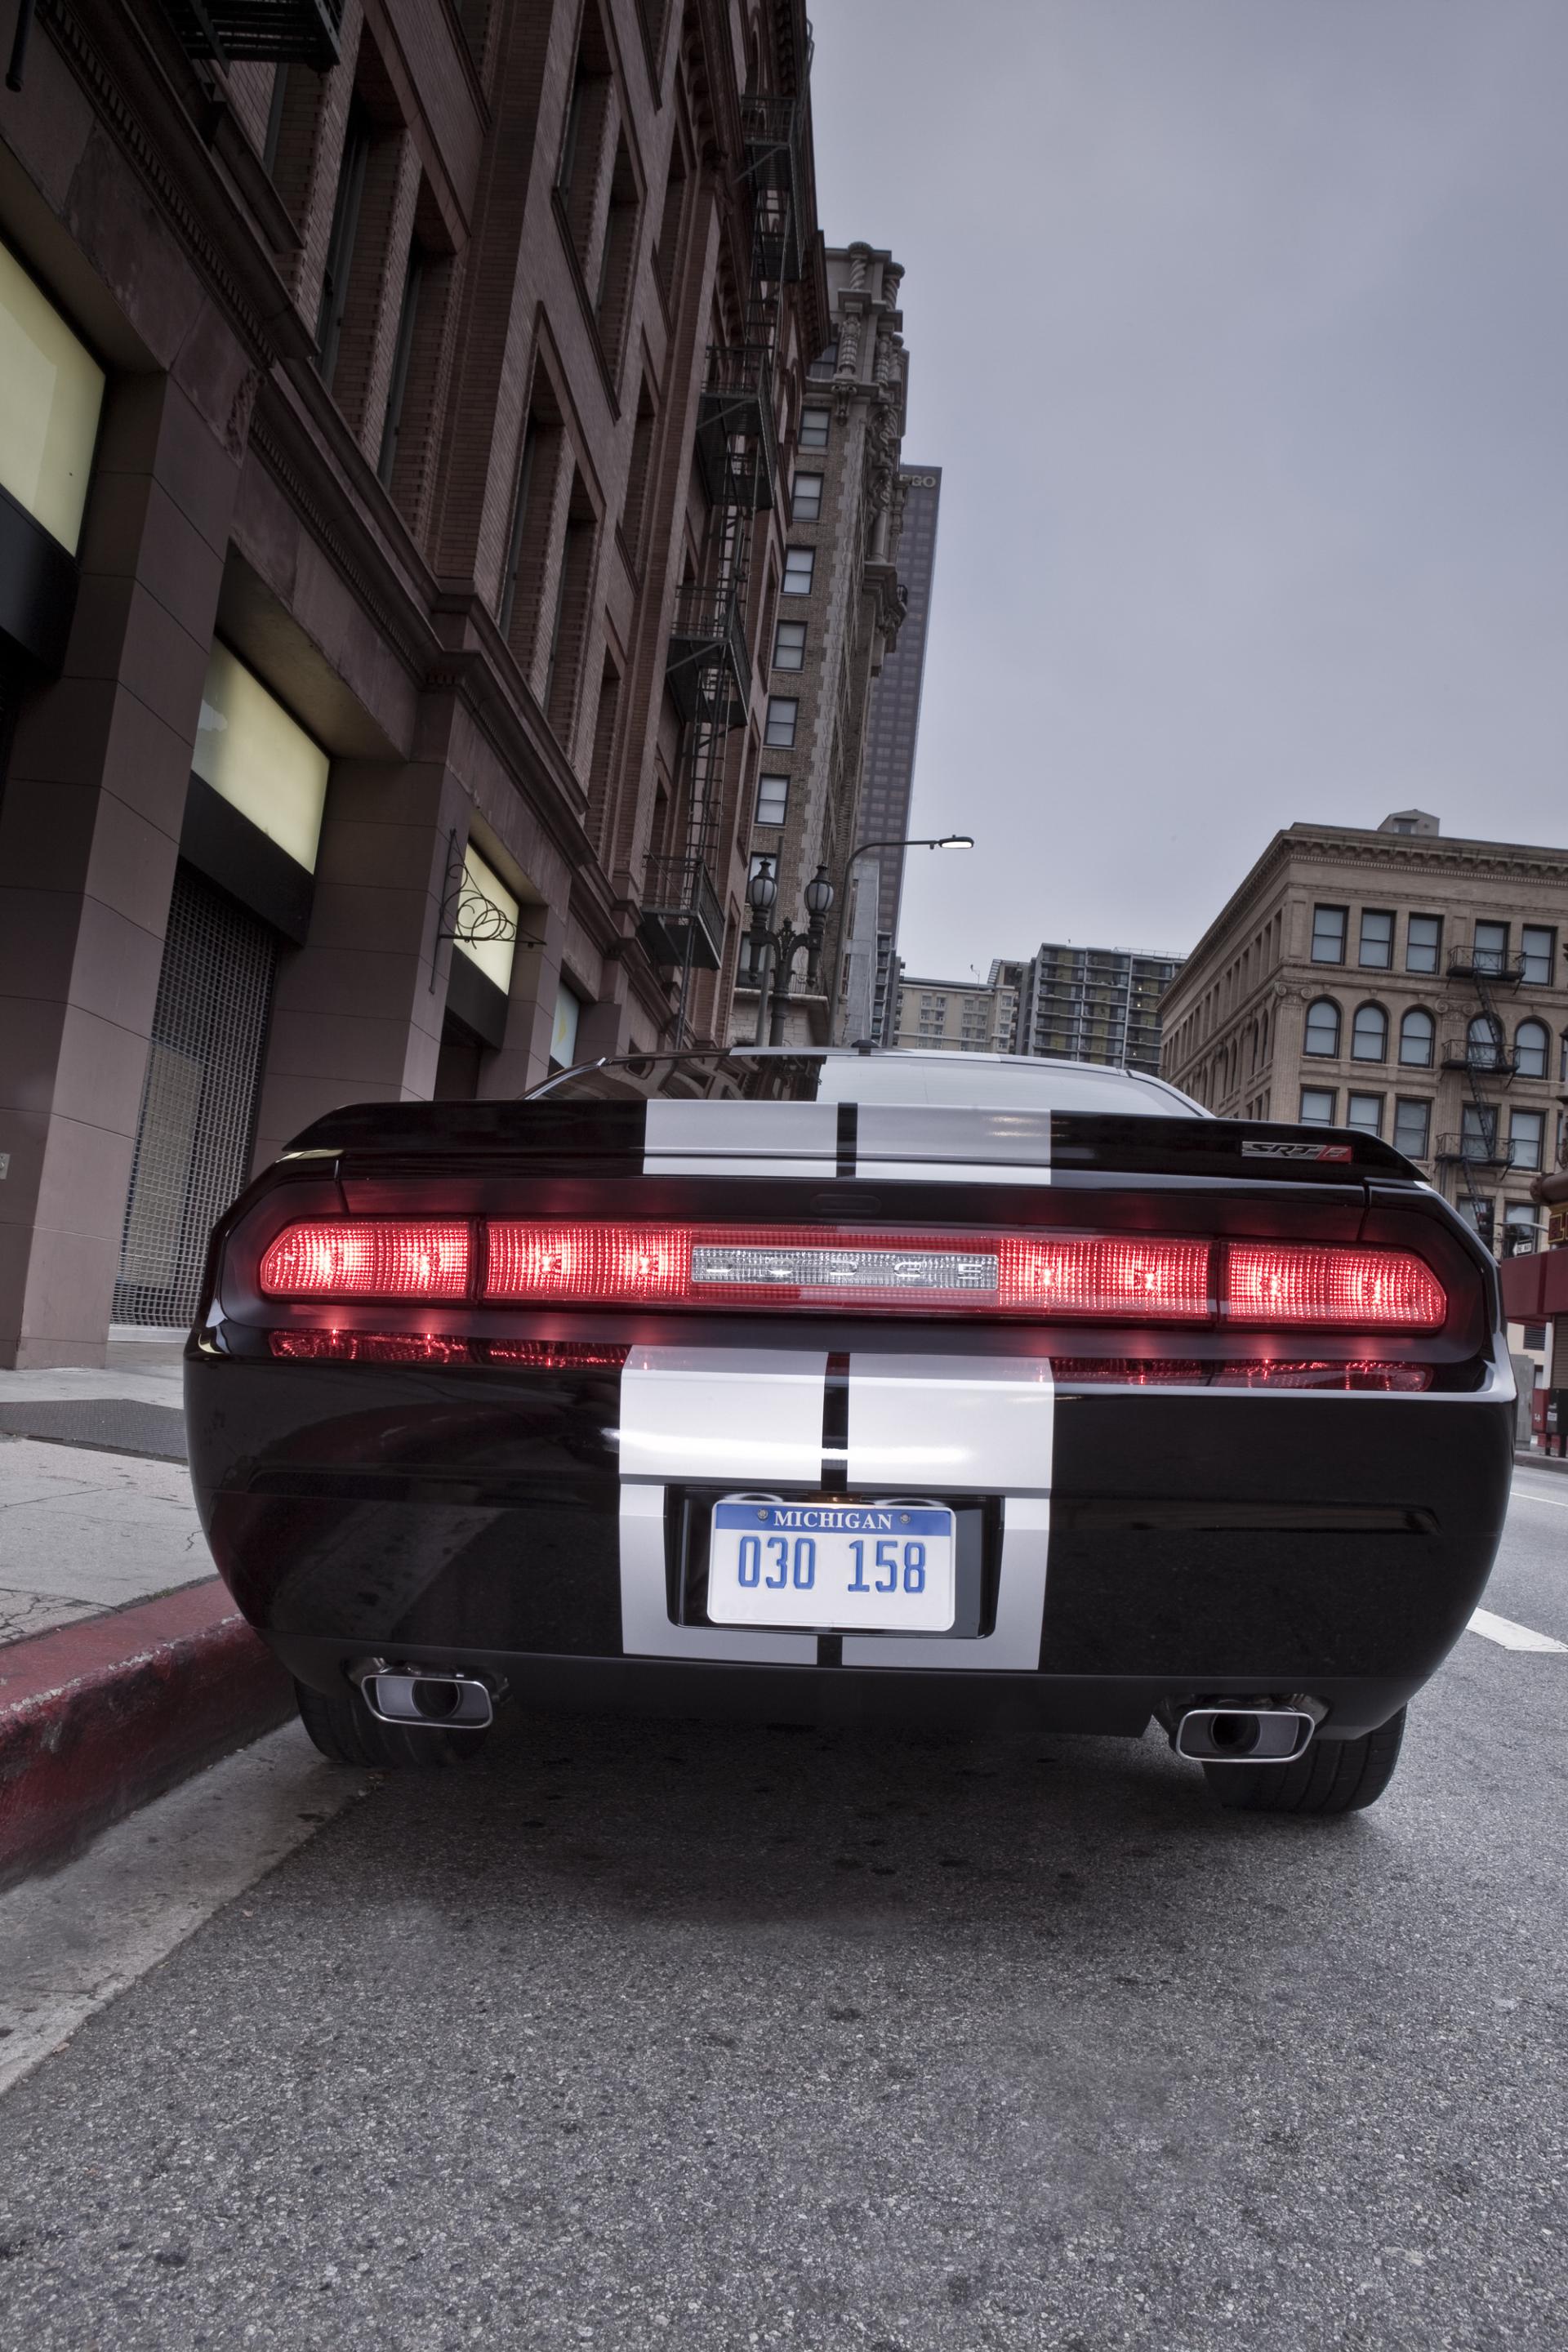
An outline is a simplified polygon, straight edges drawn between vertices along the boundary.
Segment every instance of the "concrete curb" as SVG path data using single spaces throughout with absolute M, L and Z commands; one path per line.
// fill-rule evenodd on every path
M 293 1701 L 289 1678 L 235 1610 L 226 1590 L 216 1577 L 163 1598 L 0 1647 L 0 1888 L 68 1858 L 100 1830 L 216 1759 L 252 1740 L 284 1719 Z
M 1527 1448 L 1516 1447 L 1514 1457 L 1516 1464 L 1541 1469 L 1558 1475 L 1568 1475 L 1568 1460 L 1561 1456 L 1549 1456 Z

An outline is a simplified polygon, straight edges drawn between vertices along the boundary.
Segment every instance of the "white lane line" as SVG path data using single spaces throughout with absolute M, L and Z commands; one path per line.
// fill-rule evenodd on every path
M 1531 1652 L 1568 1654 L 1568 1643 L 1531 1630 L 1486 1610 L 1476 1610 L 1468 1622 L 1468 1630 L 1510 1650 Z
M 309 1837 L 324 1820 L 366 1792 L 370 1776 L 327 1764 L 296 1723 L 227 1758 L 108 1830 L 78 1859 L 53 1874 L 28 1880 L 0 1895 L 0 2094 L 42 2062 L 81 2025 Z
M 1554 1496 L 1548 1496 L 1525 1487 L 1520 1487 L 1516 1485 L 1511 1490 L 1512 1496 L 1551 1507 L 1568 1509 L 1568 1501 Z

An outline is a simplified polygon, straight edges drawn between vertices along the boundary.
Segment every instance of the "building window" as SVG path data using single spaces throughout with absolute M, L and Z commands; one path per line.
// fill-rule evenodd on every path
M 410 247 L 405 272 L 377 470 L 382 484 L 390 488 L 393 483 L 414 345 L 419 297 L 425 267 L 424 253 L 416 240 Z
M 1441 919 L 1434 915 L 1411 914 L 1407 926 L 1406 969 L 1411 972 L 1436 973 L 1439 969 L 1442 927 Z
M 1309 1006 L 1306 1015 L 1304 1050 L 1310 1056 L 1336 1057 L 1340 1049 L 1341 1015 L 1339 1008 L 1333 1000 L 1321 999 Z
M 768 700 L 764 735 L 766 745 L 775 748 L 790 748 L 794 746 L 798 711 L 798 698 L 773 697 Z
M 1417 1008 L 1405 1012 L 1400 1023 L 1398 1057 L 1401 1064 L 1408 1066 L 1429 1067 L 1434 1060 L 1435 1024 L 1432 1014 L 1424 1009 Z
M 1429 1100 L 1423 1098 L 1400 1098 L 1396 1104 L 1393 1141 L 1396 1150 L 1412 1160 L 1424 1160 L 1428 1154 L 1431 1106 Z
M 1507 967 L 1509 949 L 1509 926 L 1504 923 L 1478 921 L 1475 926 L 1473 961 L 1477 969 L 1483 971 L 1500 972 Z
M 1309 1087 L 1301 1089 L 1300 1099 L 1300 1123 L 1331 1126 L 1335 1123 L 1336 1090 Z
M 805 547 L 790 547 L 786 551 L 782 593 L 792 595 L 806 595 L 812 592 L 815 561 L 815 550 Z
M 370 119 L 357 95 L 351 100 L 327 248 L 317 324 L 318 362 L 322 382 L 331 388 L 342 339 L 360 211 L 372 140 Z
M 763 774 L 758 779 L 756 821 L 759 825 L 783 825 L 786 819 L 790 778 L 783 774 Z
M 1364 1003 L 1355 1011 L 1352 1026 L 1352 1058 L 1365 1062 L 1382 1062 L 1387 1058 L 1388 1018 L 1383 1007 Z
M 809 364 L 807 371 L 808 378 L 812 380 L 831 380 L 837 370 L 838 356 L 838 342 L 837 339 L 826 344 L 819 357 Z
M 1384 1098 L 1381 1095 L 1352 1092 L 1347 1097 L 1346 1126 L 1376 1137 L 1380 1136 Z
M 1510 1118 L 1509 1163 L 1511 1167 L 1537 1171 L 1542 1167 L 1544 1138 L 1544 1113 L 1538 1110 L 1524 1110 L 1514 1108 Z
M 0 245 L 0 383 L 5 386 L 4 429 L 0 431 L 0 484 L 49 535 L 73 554 L 77 550 L 104 390 L 104 374 L 35 283 L 5 247 Z
M 1344 907 L 1319 906 L 1314 908 L 1311 952 L 1311 961 L 1315 963 L 1342 964 L 1345 959 L 1348 911 Z
M 803 409 L 800 419 L 797 444 L 801 449 L 823 450 L 829 446 L 830 412 L 825 407 L 808 406 Z
M 1520 1076 L 1545 1079 L 1548 1072 L 1549 1033 L 1543 1024 L 1531 1019 L 1519 1024 L 1515 1040 L 1515 1070 Z
M 330 771 L 330 760 L 237 656 L 218 642 L 211 646 L 191 761 L 192 771 L 304 870 L 314 871 Z
M 804 669 L 807 625 L 802 622 L 781 621 L 777 624 L 773 656 L 773 667 L 779 669 L 798 671 Z
M 815 522 L 820 519 L 824 478 L 820 473 L 797 471 L 794 476 L 791 509 L 793 520 L 801 522 Z
M 1502 1067 L 1506 1059 L 1504 1041 L 1498 1026 L 1489 1015 L 1476 1015 L 1468 1024 L 1466 1060 L 1469 1067 L 1495 1071 Z
M 1497 1115 L 1495 1106 L 1467 1104 L 1462 1107 L 1460 1145 L 1462 1158 L 1469 1160 L 1489 1160 L 1496 1157 Z
M 1387 969 L 1392 966 L 1394 916 L 1391 910 L 1363 910 L 1361 918 L 1359 960 L 1363 968 Z
M 1552 984 L 1555 958 L 1555 933 L 1552 929 L 1526 925 L 1521 930 L 1522 979 L 1528 984 L 1547 986 Z
M 1505 1256 L 1533 1253 L 1538 1244 L 1539 1229 L 1537 1213 L 1529 1202 L 1511 1202 L 1505 1207 L 1503 1228 L 1503 1253 Z

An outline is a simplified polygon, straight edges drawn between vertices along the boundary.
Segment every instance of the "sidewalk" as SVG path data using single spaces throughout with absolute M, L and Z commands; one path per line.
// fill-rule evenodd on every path
M 0 1372 L 0 1885 L 64 1858 L 110 1822 L 282 1719 L 291 1704 L 288 1679 L 240 1619 L 213 1569 L 193 1503 L 184 1457 L 179 1343 L 111 1342 L 108 1369 Z

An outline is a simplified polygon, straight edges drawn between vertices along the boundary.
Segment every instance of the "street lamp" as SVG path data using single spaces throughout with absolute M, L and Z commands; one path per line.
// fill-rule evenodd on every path
M 807 950 L 806 986 L 816 989 L 826 920 L 836 895 L 825 866 L 820 866 L 802 893 L 809 922 L 799 932 L 788 919 L 775 928 L 768 921 L 777 902 L 776 860 L 768 856 L 760 858 L 747 886 L 746 897 L 752 920 L 746 937 L 748 978 L 754 979 L 760 992 L 754 1044 L 781 1045 L 795 958 L 803 948 Z
M 937 837 L 892 837 L 863 841 L 853 849 L 845 862 L 840 887 L 841 892 L 847 892 L 850 873 L 858 859 L 875 850 L 891 847 L 922 846 L 935 850 L 969 850 L 974 847 L 974 837 L 962 833 Z

